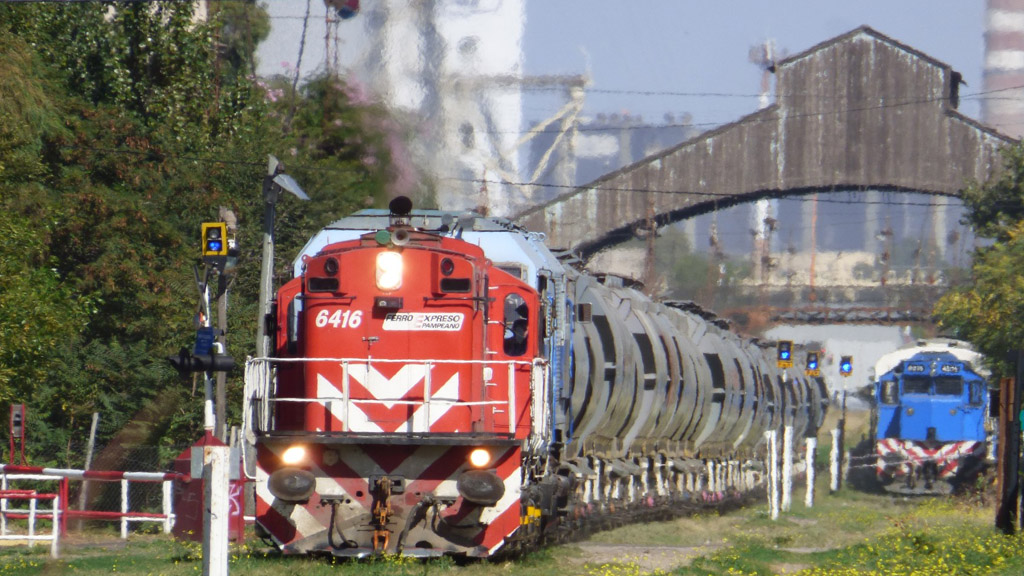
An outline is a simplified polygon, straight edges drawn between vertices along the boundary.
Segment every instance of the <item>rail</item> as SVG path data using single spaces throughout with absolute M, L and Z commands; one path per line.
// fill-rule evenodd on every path
M 343 431 L 348 432 L 352 406 L 369 405 L 410 405 L 422 407 L 424 415 L 423 421 L 429 426 L 431 415 L 431 406 L 441 404 L 448 407 L 463 406 L 505 406 L 509 415 L 508 432 L 513 435 L 516 431 L 515 404 L 515 370 L 517 366 L 526 366 L 535 371 L 543 361 L 502 360 L 498 361 L 446 360 L 355 358 L 251 358 L 246 361 L 243 417 L 247 420 L 244 430 L 250 431 L 266 431 L 272 429 L 274 418 L 274 404 L 281 403 L 319 404 L 330 410 L 334 402 L 340 402 Z M 403 398 L 353 398 L 351 392 L 351 366 L 356 365 L 365 366 L 368 373 L 374 364 L 398 364 L 423 367 L 422 381 L 424 385 L 422 401 Z M 342 365 L 341 396 L 320 396 L 316 398 L 276 398 L 274 367 L 279 363 L 333 362 Z M 432 374 L 434 366 L 452 364 L 465 366 L 482 364 L 485 386 L 497 386 L 497 382 L 490 382 L 496 368 L 507 370 L 507 400 L 492 400 L 470 401 L 438 397 L 432 381 Z

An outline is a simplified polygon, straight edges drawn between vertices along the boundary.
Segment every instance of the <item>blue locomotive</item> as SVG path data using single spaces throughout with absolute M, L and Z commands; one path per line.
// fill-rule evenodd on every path
M 875 403 L 872 416 L 877 477 L 887 490 L 908 493 L 948 493 L 960 482 L 978 472 L 984 463 L 989 442 L 986 427 L 988 400 L 986 378 L 975 366 L 981 356 L 956 340 L 936 342 L 919 342 L 916 347 L 902 349 L 882 357 L 876 365 L 874 390 Z

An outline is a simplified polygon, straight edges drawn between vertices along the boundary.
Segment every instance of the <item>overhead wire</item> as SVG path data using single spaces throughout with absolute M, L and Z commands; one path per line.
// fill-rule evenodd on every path
M 786 120 L 864 112 L 934 103 L 950 99 L 946 95 L 909 99 L 864 106 L 827 109 L 786 115 Z M 653 125 L 634 124 L 630 125 L 585 126 L 577 129 L 582 132 L 617 130 L 647 130 L 651 129 L 717 127 L 727 125 L 736 121 L 722 123 L 718 122 L 671 123 Z M 705 92 L 685 93 L 664 93 L 645 91 L 627 91 L 605 91 L 609 93 L 616 93 L 642 95 L 704 96 L 713 97 L 754 97 L 754 95 Z M 1016 90 L 1024 90 L 1024 85 L 1007 87 L 960 95 L 959 100 L 981 100 L 985 95 Z M 783 93 L 784 97 L 814 97 L 820 99 L 831 99 L 826 95 L 819 95 L 811 93 L 803 93 L 787 94 Z M 754 120 L 755 123 L 776 123 L 776 118 Z M 509 131 L 503 134 L 523 133 L 521 131 Z M 1024 100 L 1023 98 L 1000 98 L 1014 100 Z M 753 115 L 760 111 L 756 110 L 747 115 Z M 781 95 L 776 94 L 776 102 Z M 504 133 L 495 131 L 495 135 Z M 596 92 L 593 88 L 588 92 Z

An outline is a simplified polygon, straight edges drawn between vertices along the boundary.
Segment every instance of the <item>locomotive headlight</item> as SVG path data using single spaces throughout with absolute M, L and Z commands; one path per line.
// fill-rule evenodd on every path
M 469 459 L 469 463 L 476 468 L 482 468 L 488 465 L 491 460 L 491 455 L 486 449 L 480 448 L 476 448 L 470 452 Z
M 293 445 L 286 449 L 281 456 L 281 460 L 285 465 L 292 466 L 302 463 L 306 457 L 306 450 L 304 446 L 298 445 Z
M 385 291 L 392 291 L 401 287 L 403 266 L 401 253 L 396 252 L 385 251 L 378 254 L 376 260 L 376 284 L 378 289 Z

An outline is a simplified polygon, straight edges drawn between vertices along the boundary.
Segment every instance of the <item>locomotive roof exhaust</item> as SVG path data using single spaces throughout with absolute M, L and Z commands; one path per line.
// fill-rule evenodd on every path
M 408 217 L 412 210 L 413 206 L 411 199 L 405 196 L 397 196 L 389 202 L 389 212 L 390 210 L 389 221 L 391 226 L 409 226 Z

